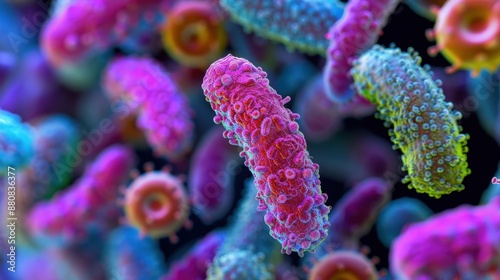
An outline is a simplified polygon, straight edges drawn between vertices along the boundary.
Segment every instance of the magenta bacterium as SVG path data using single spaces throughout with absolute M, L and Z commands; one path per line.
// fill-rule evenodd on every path
M 213 122 L 222 123 L 226 130 L 223 136 L 229 139 L 229 143 L 244 148 L 240 155 L 245 158 L 245 163 L 254 175 L 255 183 L 258 190 L 259 210 L 266 211 L 265 220 L 271 230 L 271 235 L 282 244 L 282 252 L 289 254 L 294 250 L 302 257 L 305 250 L 313 250 L 327 235 L 329 206 L 324 205 L 328 195 L 321 192 L 319 176 L 319 166 L 311 161 L 304 137 L 295 121 L 299 116 L 283 106 L 290 101 L 290 97 L 283 98 L 269 86 L 267 75 L 261 68 L 257 68 L 245 59 L 228 55 L 212 64 L 207 71 L 202 86 L 207 100 L 216 114 Z
M 237 148 L 229 144 L 222 134 L 224 130 L 222 127 L 218 126 L 210 130 L 200 142 L 193 155 L 191 162 L 188 185 L 193 206 L 193 212 L 206 224 L 210 224 L 224 217 L 229 211 L 233 201 L 234 192 L 233 179 L 241 163 L 238 153 Z
M 168 73 L 160 64 L 151 58 L 143 57 L 124 57 L 114 59 L 107 67 L 103 81 L 103 86 L 107 91 L 112 100 L 123 100 L 127 103 L 128 113 L 138 113 L 137 125 L 145 134 L 149 143 L 157 154 L 164 156 L 171 160 L 177 160 L 191 148 L 194 126 L 191 119 L 193 113 L 189 106 L 187 98 L 180 92 Z
M 147 0 L 143 1 L 131 0 L 122 1 L 98 0 L 91 1 L 56 1 L 60 3 L 56 7 L 52 16 L 48 22 L 44 27 L 41 34 L 41 46 L 53 64 L 58 66 L 83 60 L 93 53 L 106 50 L 115 44 L 124 41 L 133 29 L 134 25 L 139 23 L 142 18 L 150 19 L 149 22 L 153 25 L 158 4 L 162 1 L 156 0 Z
M 462 279 L 466 280 L 489 279 L 498 279 L 500 272 L 500 197 L 497 197 L 486 205 L 478 206 L 463 205 L 436 215 L 423 222 L 410 225 L 394 242 L 390 254 L 390 264 L 391 272 L 399 279 Z
M 349 71 L 352 67 L 352 63 L 357 57 L 375 44 L 379 36 L 389 17 L 395 9 L 400 0 L 351 0 L 346 5 L 342 18 L 333 25 L 328 32 L 327 37 L 331 41 L 327 51 L 327 63 L 324 69 L 324 75 L 325 91 L 328 97 L 333 101 L 339 103 L 344 103 L 351 100 L 357 94 L 351 87 L 353 80 Z
M 120 187 L 128 177 L 130 171 L 134 164 L 134 154 L 127 146 L 115 145 L 104 150 L 92 164 L 88 166 L 83 176 L 66 190 L 56 194 L 51 200 L 37 203 L 29 213 L 27 227 L 34 236 L 63 237 L 69 243 L 84 239 L 90 230 L 96 229 L 104 233 L 118 222 L 119 207 L 116 203 Z

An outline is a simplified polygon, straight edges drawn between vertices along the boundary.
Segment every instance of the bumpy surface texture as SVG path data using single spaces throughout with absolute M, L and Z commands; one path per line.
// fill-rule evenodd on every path
M 259 203 L 258 209 L 262 211 L 266 210 L 265 220 L 271 230 L 271 235 L 282 244 L 282 252 L 290 253 L 295 250 L 302 257 L 305 250 L 313 250 L 327 235 L 329 207 L 324 204 L 327 198 L 321 191 L 319 176 L 319 166 L 311 161 L 304 137 L 295 121 L 300 116 L 283 107 L 291 98 L 282 99 L 269 85 L 266 73 L 246 60 L 229 55 L 211 64 L 205 76 L 202 86 L 206 97 L 216 114 L 214 122 L 223 124 L 226 129 L 224 135 L 232 144 L 244 148 L 240 154 L 253 174 L 258 191 L 257 196 Z
M 498 279 L 500 272 L 500 197 L 498 197 L 485 206 L 475 206 L 465 205 L 439 214 L 423 222 L 411 225 L 394 241 L 390 256 L 391 272 L 400 279 L 463 279 L 467 280 L 480 279 Z
M 454 104 L 445 102 L 440 80 L 432 81 L 428 66 L 420 67 L 421 59 L 416 52 L 405 53 L 393 48 L 385 49 L 380 46 L 374 46 L 371 50 L 362 55 L 354 64 L 352 72 L 358 92 L 373 103 L 377 104 L 379 113 L 378 117 L 385 121 L 386 126 L 393 125 L 394 129 L 389 130 L 389 134 L 396 148 L 402 149 L 403 170 L 408 170 L 408 175 L 403 179 L 404 183 L 411 182 L 408 188 L 413 188 L 420 193 L 426 193 L 432 197 L 438 198 L 442 195 L 457 191 L 463 190 L 462 180 L 470 173 L 466 159 L 468 134 L 460 134 L 462 128 L 456 123 L 461 117 L 460 112 L 452 110 Z
M 290 50 L 296 49 L 305 53 L 324 55 L 328 45 L 328 41 L 325 36 L 329 29 L 342 15 L 344 11 L 344 6 L 340 1 L 332 0 L 325 1 L 321 0 L 283 0 L 279 1 L 269 0 L 248 1 L 238 0 L 221 0 L 220 3 L 223 8 L 230 13 L 233 19 L 241 24 L 248 30 L 256 32 L 259 36 L 282 43 Z

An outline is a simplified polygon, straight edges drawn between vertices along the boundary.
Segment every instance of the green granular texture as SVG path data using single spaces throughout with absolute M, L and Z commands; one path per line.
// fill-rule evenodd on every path
M 432 197 L 439 198 L 444 194 L 449 194 L 454 191 L 460 191 L 464 189 L 463 180 L 471 172 L 468 167 L 466 154 L 468 150 L 466 146 L 469 135 L 460 133 L 463 128 L 456 123 L 461 117 L 460 112 L 452 110 L 454 105 L 450 102 L 445 102 L 440 80 L 433 81 L 429 65 L 421 66 L 421 57 L 410 48 L 406 54 L 397 48 L 385 48 L 377 45 L 365 53 L 355 62 L 351 73 L 355 82 L 355 86 L 359 93 L 378 107 L 377 117 L 384 120 L 386 127 L 394 127 L 388 131 L 394 144 L 393 148 L 402 150 L 403 171 L 407 171 L 408 175 L 403 178 L 402 183 L 410 183 L 408 187 L 413 188 L 419 193 L 426 193 Z

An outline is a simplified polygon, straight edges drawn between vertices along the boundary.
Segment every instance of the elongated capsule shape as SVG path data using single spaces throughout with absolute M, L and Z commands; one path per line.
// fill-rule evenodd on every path
M 410 183 L 409 188 L 413 188 L 420 193 L 426 193 L 432 197 L 439 198 L 444 194 L 463 190 L 464 186 L 461 181 L 470 173 L 466 159 L 468 134 L 460 134 L 462 127 L 456 124 L 462 115 L 457 111 L 453 111 L 453 104 L 445 102 L 443 93 L 440 87 L 442 81 L 433 81 L 429 72 L 430 66 L 420 66 L 421 60 L 417 53 L 410 49 L 408 54 L 397 48 L 391 48 L 385 49 L 377 45 L 360 57 L 354 64 L 352 72 L 358 92 L 367 99 L 378 106 L 379 116 L 387 125 L 392 124 L 394 128 L 388 130 L 395 147 L 402 150 L 403 171 L 408 170 L 408 175 L 403 179 L 403 183 Z

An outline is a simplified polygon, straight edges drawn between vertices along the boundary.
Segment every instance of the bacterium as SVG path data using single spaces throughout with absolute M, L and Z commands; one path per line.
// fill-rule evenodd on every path
M 400 0 L 350 0 L 347 4 L 342 18 L 332 26 L 327 34 L 330 44 L 327 51 L 327 62 L 324 68 L 324 80 L 325 92 L 332 101 L 339 103 L 345 103 L 352 100 L 356 93 L 351 87 L 353 82 L 350 71 L 353 62 L 356 58 L 375 44 L 379 36 L 389 17 L 395 9 Z
M 417 279 L 452 279 L 477 280 L 498 279 L 500 272 L 500 199 L 499 196 L 486 205 L 480 206 L 463 205 L 455 209 L 438 214 L 422 222 L 410 225 L 393 243 L 390 254 L 390 261 L 391 273 L 398 279 L 404 280 Z
M 463 180 L 470 172 L 466 159 L 468 135 L 459 133 L 463 130 L 456 122 L 462 117 L 460 112 L 452 110 L 454 104 L 445 102 L 440 80 L 433 81 L 429 72 L 430 66 L 420 67 L 421 59 L 411 48 L 407 54 L 396 48 L 385 49 L 380 46 L 376 45 L 354 62 L 352 73 L 358 92 L 367 99 L 378 106 L 378 117 L 382 119 L 388 128 L 392 123 L 394 129 L 388 130 L 395 147 L 402 150 L 403 171 L 408 171 L 408 175 L 403 178 L 403 183 L 410 182 L 409 188 L 413 188 L 419 193 L 426 193 L 432 197 L 439 198 L 444 194 L 448 194 L 454 191 L 460 191 L 464 189 Z
M 271 230 L 271 235 L 282 244 L 282 252 L 289 254 L 294 250 L 302 257 L 305 250 L 313 250 L 327 235 L 329 206 L 324 205 L 328 195 L 321 192 L 319 176 L 319 166 L 311 161 L 304 137 L 295 121 L 299 116 L 283 106 L 290 101 L 290 96 L 284 99 L 271 88 L 266 74 L 261 68 L 257 68 L 245 59 L 228 55 L 212 64 L 206 72 L 202 86 L 206 99 L 216 113 L 214 123 L 222 123 L 226 130 L 223 136 L 229 139 L 229 143 L 244 148 L 240 155 L 245 158 L 245 162 L 254 176 L 260 212 L 266 210 L 265 220 Z
M 173 160 L 177 160 L 191 148 L 194 126 L 191 119 L 193 113 L 189 106 L 187 98 L 177 88 L 170 76 L 159 63 L 149 57 L 127 57 L 117 58 L 110 62 L 104 74 L 103 85 L 112 101 L 124 100 L 127 105 L 126 111 L 130 114 L 138 113 L 137 125 L 145 134 L 149 143 L 157 155 L 161 155 Z
M 222 134 L 224 129 L 218 126 L 210 130 L 200 142 L 193 155 L 190 168 L 188 185 L 193 206 L 193 212 L 206 224 L 210 224 L 224 217 L 229 211 L 233 201 L 234 191 L 233 180 L 241 162 L 238 156 L 237 148 L 231 145 L 223 138 Z
M 240 0 L 221 0 L 220 4 L 232 17 L 237 22 L 243 25 L 247 30 L 256 32 L 260 36 L 284 44 L 290 50 L 296 49 L 304 53 L 324 55 L 328 45 L 328 41 L 325 36 L 329 27 L 333 25 L 337 20 L 341 18 L 344 11 L 344 4 L 337 0 L 285 0 L 281 1 L 267 0 L 250 1 Z

